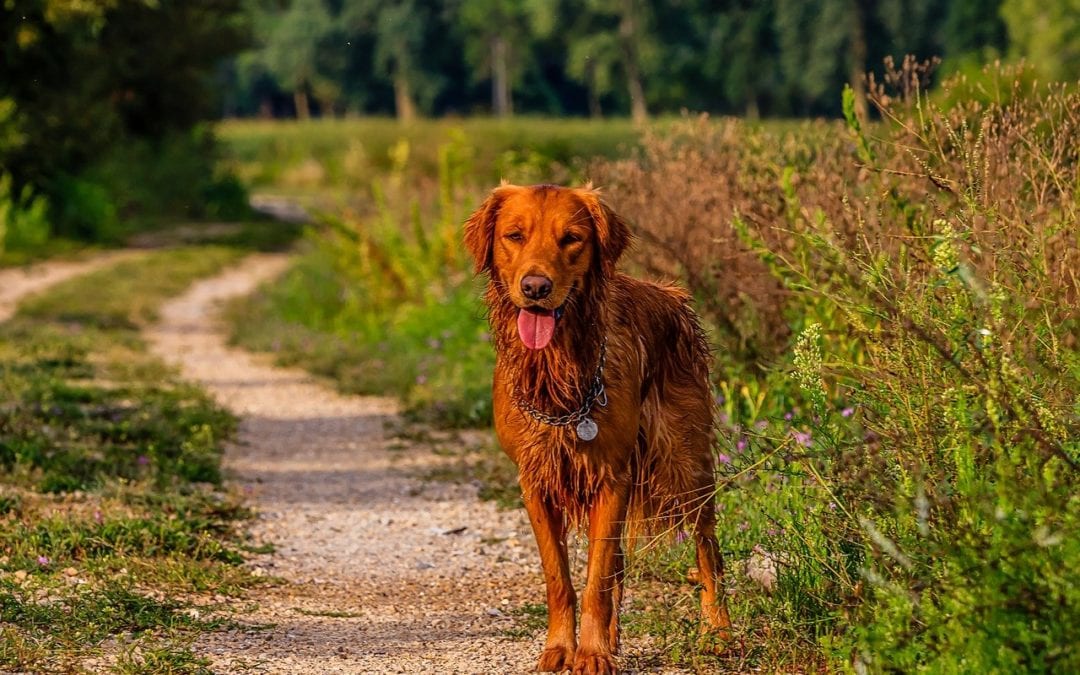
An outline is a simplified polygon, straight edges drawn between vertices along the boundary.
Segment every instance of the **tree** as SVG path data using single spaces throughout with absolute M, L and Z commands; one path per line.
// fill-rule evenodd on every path
M 333 21 L 322 0 L 293 0 L 284 11 L 272 10 L 262 16 L 260 21 L 263 63 L 284 89 L 293 93 L 296 116 L 300 119 L 310 118 L 309 93 L 314 86 L 328 92 L 330 87 L 324 87 L 317 67 L 318 49 L 321 42 L 334 29 Z
M 439 89 L 438 78 L 425 71 L 420 65 L 419 57 L 426 36 L 424 28 L 434 20 L 428 3 L 418 3 L 414 0 L 395 2 L 384 0 L 345 0 L 341 12 L 341 20 L 348 34 L 368 34 L 374 41 L 374 65 L 380 74 L 390 79 L 393 86 L 396 116 L 405 123 L 413 120 L 417 114 L 417 97 L 422 98 L 427 107 Z
M 601 98 L 613 90 L 618 65 L 620 61 L 619 45 L 616 36 L 611 32 L 592 32 L 579 29 L 579 33 L 570 41 L 567 60 L 567 71 L 570 77 L 584 85 L 588 93 L 588 108 L 591 117 L 602 117 Z
M 574 79 L 585 84 L 590 93 L 590 109 L 596 112 L 599 107 L 599 97 L 610 90 L 616 72 L 621 74 L 629 98 L 632 118 L 637 122 L 644 122 L 648 116 L 645 81 L 646 74 L 651 71 L 660 50 L 652 30 L 652 16 L 644 0 L 580 0 L 571 5 L 570 11 L 577 16 L 569 48 L 568 72 Z
M 961 56 L 970 54 L 981 55 L 985 52 L 999 54 L 1004 50 L 1006 42 L 1005 27 L 1000 14 L 1002 0 L 952 0 L 948 4 L 942 27 L 942 44 L 948 56 Z
M 760 117 L 762 98 L 775 97 L 780 81 L 778 74 L 779 68 L 774 28 L 775 14 L 775 3 L 750 0 L 736 0 L 727 4 L 724 10 L 711 13 L 703 10 L 697 23 L 705 29 L 700 49 L 702 53 L 701 67 L 703 79 L 722 91 L 726 102 L 734 109 L 741 109 L 750 118 Z
M 1039 74 L 1049 79 L 1075 81 L 1080 75 L 1080 0 L 1005 0 L 1001 6 L 1001 15 L 1006 25 L 1012 53 L 1028 60 Z
M 554 27 L 555 7 L 547 0 L 461 0 L 457 7 L 456 18 L 460 29 L 465 35 L 465 56 L 478 80 L 490 76 L 492 87 L 492 109 L 496 116 L 507 116 L 513 113 L 513 89 L 520 82 L 534 37 L 549 33 Z
M 247 34 L 239 0 L 23 0 L 18 11 L 0 10 L 0 103 L 5 100 L 2 127 L 16 130 L 18 143 L 9 143 L 0 160 L 18 183 L 46 184 L 59 173 L 73 173 L 125 138 L 159 139 L 170 133 L 187 130 L 216 110 L 208 78 L 220 61 L 246 44 Z

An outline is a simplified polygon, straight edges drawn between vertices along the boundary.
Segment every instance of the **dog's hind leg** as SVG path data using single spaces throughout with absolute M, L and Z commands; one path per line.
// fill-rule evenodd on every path
M 576 650 L 575 627 L 575 615 L 576 599 L 569 570 L 565 523 L 562 511 L 548 500 L 531 493 L 526 493 L 523 498 L 532 526 L 540 555 L 547 588 L 548 632 L 546 643 L 536 669 L 541 672 L 561 672 L 573 666 Z
M 702 492 L 692 512 L 687 513 L 688 520 L 693 524 L 696 543 L 697 563 L 701 584 L 702 632 L 706 643 L 702 645 L 714 651 L 720 651 L 731 638 L 731 623 L 728 611 L 724 586 L 724 561 L 715 534 L 715 510 L 712 491 Z

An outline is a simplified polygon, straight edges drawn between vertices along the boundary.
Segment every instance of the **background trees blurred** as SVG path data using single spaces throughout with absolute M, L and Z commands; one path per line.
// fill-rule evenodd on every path
M 985 63 L 996 58 L 1026 58 L 1046 77 L 1064 79 L 1080 77 L 1080 0 L 512 0 L 250 0 L 246 8 L 256 26 L 288 24 L 287 34 L 303 41 L 303 47 L 289 47 L 275 31 L 256 31 L 256 43 L 237 63 L 270 63 L 282 49 L 316 67 L 300 88 L 295 75 L 266 67 L 267 78 L 240 77 L 231 83 L 229 115 L 303 116 L 304 96 L 315 98 L 315 114 L 396 114 L 405 120 L 417 115 L 480 114 L 630 115 L 639 121 L 651 113 L 678 112 L 681 108 L 753 116 L 838 115 L 840 88 L 852 82 L 861 105 L 860 74 L 880 68 L 885 56 L 943 57 L 945 71 Z M 324 89 L 334 95 L 316 96 L 321 82 Z
M 219 117 L 307 118 L 352 115 L 394 115 L 406 122 L 420 116 L 512 115 L 629 116 L 635 120 L 687 110 L 761 117 L 840 115 L 840 89 L 851 83 L 857 111 L 866 111 L 861 74 L 880 69 L 885 56 L 944 57 L 943 69 L 978 74 L 981 65 L 997 58 L 1029 60 L 1030 71 L 1042 79 L 1075 80 L 1080 76 L 1080 0 L 0 0 L 0 177 L 9 176 L 0 203 L 31 203 L 37 194 L 49 199 L 51 227 L 57 233 L 98 237 L 121 222 L 156 212 L 178 212 L 184 217 L 225 213 L 243 205 L 242 188 L 215 172 L 213 134 L 200 122 Z

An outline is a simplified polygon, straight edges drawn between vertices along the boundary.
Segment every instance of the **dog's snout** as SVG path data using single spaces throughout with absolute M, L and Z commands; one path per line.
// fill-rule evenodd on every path
M 547 297 L 552 292 L 552 281 L 548 277 L 533 275 L 522 278 L 521 287 L 523 293 L 528 299 L 535 300 L 540 300 Z

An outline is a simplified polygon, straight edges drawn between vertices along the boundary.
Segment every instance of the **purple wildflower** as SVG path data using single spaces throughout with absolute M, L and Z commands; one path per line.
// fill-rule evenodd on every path
M 790 421 L 793 419 L 794 415 L 794 411 L 790 411 L 786 413 L 785 412 L 784 418 L 786 421 Z
M 40 555 L 37 559 L 38 564 L 42 566 L 46 566 L 50 564 L 50 559 L 44 555 Z
M 676 534 L 675 539 L 675 543 L 681 543 L 685 541 L 688 537 L 688 536 L 685 530 L 680 529 Z
M 415 381 L 417 385 L 424 385 L 427 381 L 427 376 L 423 374 L 416 375 Z
M 742 532 L 744 532 L 751 528 L 750 527 L 749 523 L 745 521 L 743 521 L 738 524 L 737 529 Z
M 765 430 L 768 426 L 768 422 L 765 420 L 759 420 L 754 426 L 756 430 L 760 431 Z
M 828 505 L 829 510 L 832 511 L 836 511 L 837 507 L 836 503 L 830 501 Z
M 845 407 L 841 412 L 842 417 L 846 418 L 851 416 L 854 412 L 854 408 L 852 407 Z
M 721 464 L 730 465 L 732 461 L 729 455 L 722 453 L 717 454 L 717 459 Z
M 139 455 L 136 460 L 138 465 L 142 466 L 146 466 L 150 463 L 150 459 L 145 455 Z
M 719 405 L 723 405 L 725 402 L 725 398 L 723 394 L 718 393 L 715 397 L 715 402 Z
M 795 430 L 791 433 L 796 442 L 804 447 L 811 447 L 812 443 L 811 432 L 804 432 Z
M 722 411 L 719 415 L 719 419 L 721 423 L 721 424 L 726 425 L 729 423 L 729 419 L 730 419 L 727 413 Z
M 736 444 L 736 449 L 740 452 L 744 451 L 747 446 L 747 440 L 744 438 L 740 438 Z

